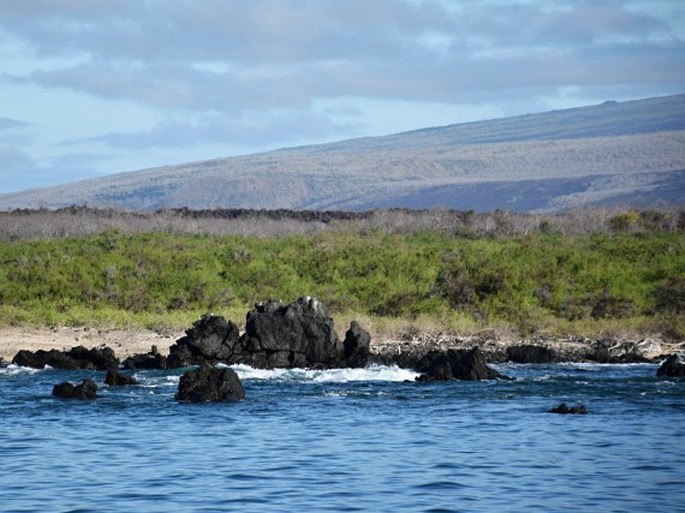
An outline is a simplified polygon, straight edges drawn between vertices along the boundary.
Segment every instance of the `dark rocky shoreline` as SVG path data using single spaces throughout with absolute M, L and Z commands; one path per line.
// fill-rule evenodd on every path
M 449 337 L 439 340 L 416 340 L 394 341 L 376 345 L 375 350 L 376 354 L 391 356 L 406 353 L 414 354 L 430 351 L 445 351 L 451 349 L 470 349 L 477 348 L 485 355 L 487 362 L 495 364 L 510 362 L 517 363 L 573 363 L 588 362 L 608 364 L 641 363 L 659 363 L 673 353 L 684 349 L 680 343 L 674 351 L 673 346 L 666 346 L 657 340 L 649 338 L 636 341 L 610 338 L 590 339 L 582 337 L 552 338 L 543 337 L 512 341 L 504 341 L 491 337 Z
M 163 355 L 154 346 L 148 353 L 131 356 L 120 362 L 110 348 L 104 347 L 89 349 L 78 347 L 62 351 L 57 350 L 19 351 L 11 363 L 40 369 L 48 365 L 56 368 L 116 371 L 119 367 L 127 370 L 184 368 L 193 366 L 245 364 L 257 368 L 321 368 L 365 367 L 372 364 L 393 365 L 418 371 L 424 381 L 460 379 L 464 380 L 507 379 L 487 365 L 506 362 L 528 363 L 592 362 L 601 363 L 657 363 L 667 358 L 659 342 L 649 339 L 633 342 L 626 341 L 574 339 L 558 340 L 534 339 L 507 345 L 488 337 L 429 341 L 407 341 L 391 344 L 372 344 L 370 334 L 353 320 L 342 341 L 338 336 L 326 307 L 316 298 L 302 297 L 289 304 L 274 300 L 258 304 L 246 315 L 246 330 L 242 335 L 237 325 L 219 316 L 208 314 L 197 321 L 170 347 L 168 355 Z M 668 360 L 669 366 L 660 373 L 678 377 L 682 371 L 682 361 L 676 356 Z

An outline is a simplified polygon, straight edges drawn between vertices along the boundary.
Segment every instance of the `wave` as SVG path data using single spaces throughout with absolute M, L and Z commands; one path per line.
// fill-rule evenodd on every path
M 235 370 L 241 380 L 261 380 L 324 383 L 337 383 L 374 381 L 395 382 L 412 381 L 420 374 L 414 371 L 393 366 L 387 366 L 375 365 L 364 368 L 349 368 L 318 370 L 297 368 L 291 369 L 258 369 L 245 365 L 235 365 L 230 367 Z
M 0 376 L 14 376 L 24 374 L 34 374 L 42 371 L 51 369 L 51 367 L 47 366 L 43 369 L 39 369 L 27 367 L 19 366 L 15 364 L 10 364 L 0 368 Z

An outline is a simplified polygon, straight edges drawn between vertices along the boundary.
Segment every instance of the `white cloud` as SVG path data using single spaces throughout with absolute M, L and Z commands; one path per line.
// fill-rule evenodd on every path
M 189 158 L 199 147 L 231 141 L 226 147 L 264 149 L 286 144 L 382 133 L 486 117 L 568 106 L 606 94 L 617 99 L 682 92 L 685 87 L 685 10 L 679 1 L 569 0 L 470 1 L 436 0 L 206 0 L 197 3 L 184 0 L 0 0 L 0 57 L 3 61 L 0 94 L 11 93 L 12 103 L 0 116 L 31 123 L 22 141 L 16 138 L 9 142 L 41 164 L 59 155 L 61 142 L 78 142 L 78 152 L 129 150 L 126 161 L 136 167 L 134 151 L 140 152 L 140 162 L 154 162 L 154 148 L 188 148 Z M 108 171 L 103 160 L 97 169 Z M 123 159 L 111 154 L 111 163 Z

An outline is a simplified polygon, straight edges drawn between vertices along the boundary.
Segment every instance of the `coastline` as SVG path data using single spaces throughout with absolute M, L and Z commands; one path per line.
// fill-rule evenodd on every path
M 118 358 L 123 359 L 134 354 L 147 353 L 154 344 L 164 354 L 168 353 L 168 349 L 176 340 L 184 335 L 184 330 L 163 332 L 141 329 L 100 329 L 85 327 L 2 327 L 0 331 L 0 360 L 9 363 L 20 350 L 28 350 L 32 351 L 57 349 L 58 350 L 69 349 L 80 345 L 89 349 L 105 345 L 113 350 Z
M 411 352 L 426 352 L 431 350 L 468 349 L 478 347 L 484 352 L 488 362 L 495 363 L 506 361 L 508 348 L 524 345 L 540 346 L 553 351 L 559 361 L 600 361 L 605 355 L 614 362 L 631 362 L 636 357 L 656 362 L 674 353 L 685 352 L 685 341 L 671 342 L 656 339 L 626 340 L 609 339 L 593 340 L 578 337 L 519 339 L 498 339 L 487 337 L 449 337 L 418 336 L 409 340 L 402 340 L 372 336 L 371 352 L 381 354 L 395 354 Z M 109 346 L 121 360 L 133 355 L 147 353 L 154 344 L 162 354 L 168 354 L 169 347 L 186 334 L 183 329 L 162 332 L 142 329 L 100 329 L 85 327 L 2 327 L 0 331 L 0 362 L 8 364 L 21 349 L 31 351 L 56 349 L 63 350 L 81 345 L 87 348 Z

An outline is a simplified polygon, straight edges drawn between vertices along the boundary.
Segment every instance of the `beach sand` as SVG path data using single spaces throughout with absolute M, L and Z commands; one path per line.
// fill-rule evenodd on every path
M 134 354 L 147 353 L 152 345 L 156 345 L 162 354 L 167 354 L 170 346 L 185 334 L 183 330 L 161 333 L 151 330 L 105 330 L 82 327 L 65 327 L 53 328 L 8 327 L 0 329 L 0 357 L 6 362 L 10 362 L 17 352 L 23 349 L 34 351 L 56 349 L 68 349 L 80 345 L 90 348 L 105 345 L 113 350 L 119 359 L 123 359 Z
M 100 329 L 84 327 L 2 327 L 0 331 L 0 360 L 9 363 L 20 350 L 28 350 L 32 351 L 53 349 L 66 350 L 80 345 L 89 348 L 104 346 L 110 347 L 121 361 L 134 354 L 148 353 L 154 344 L 161 353 L 167 355 L 170 346 L 186 334 L 184 330 L 161 332 L 142 329 Z M 467 349 L 477 346 L 489 356 L 501 355 L 508 346 L 524 343 L 531 343 L 548 347 L 560 355 L 567 355 L 569 361 L 576 359 L 574 355 L 581 354 L 595 342 L 585 339 L 555 339 L 528 341 L 516 339 L 498 339 L 475 337 L 458 338 L 454 337 L 437 338 L 428 336 L 410 340 L 400 340 L 383 337 L 375 337 L 372 333 L 371 349 L 373 353 L 396 354 L 407 351 L 435 349 L 439 350 L 456 349 Z M 648 339 L 640 341 L 628 342 L 630 351 L 634 351 L 636 346 L 639 353 L 646 357 L 658 359 L 677 352 L 685 352 L 685 340 L 674 343 Z M 627 341 L 613 341 L 617 348 L 622 344 Z

